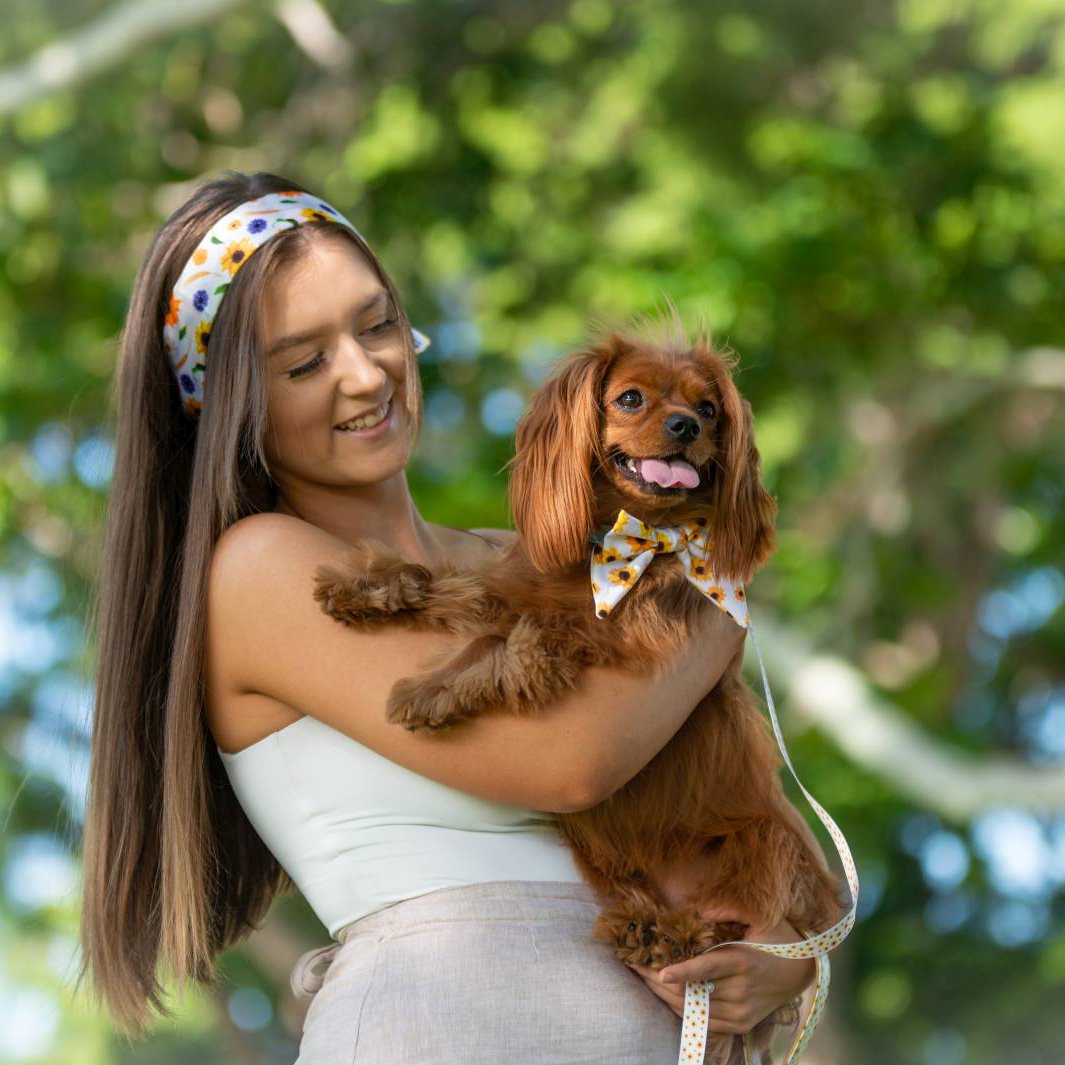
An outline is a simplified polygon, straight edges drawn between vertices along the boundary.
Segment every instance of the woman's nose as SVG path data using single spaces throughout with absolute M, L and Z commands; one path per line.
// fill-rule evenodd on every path
M 336 362 L 337 372 L 341 388 L 352 395 L 365 395 L 379 393 L 387 378 L 387 374 L 381 366 L 358 342 L 353 336 L 341 337 L 338 345 Z

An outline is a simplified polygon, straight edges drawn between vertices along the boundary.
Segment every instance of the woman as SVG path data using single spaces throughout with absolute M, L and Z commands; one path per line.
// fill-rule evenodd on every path
M 676 1057 L 684 990 L 648 970 L 625 972 L 608 947 L 589 938 L 597 904 L 551 825 L 550 813 L 593 805 L 628 780 L 664 746 L 742 647 L 743 631 L 718 611 L 707 611 L 704 629 L 651 679 L 592 668 L 578 690 L 536 719 L 489 714 L 440 735 L 412 734 L 384 723 L 385 694 L 415 664 L 452 643 L 448 636 L 390 630 L 359 634 L 325 617 L 311 597 L 314 571 L 365 536 L 387 541 L 412 561 L 479 561 L 511 535 L 498 529 L 468 532 L 425 522 L 410 497 L 405 472 L 422 413 L 415 355 L 426 339 L 411 329 L 400 296 L 368 246 L 335 209 L 271 174 L 229 176 L 205 185 L 162 226 L 134 283 L 117 375 L 117 454 L 97 607 L 96 711 L 85 840 L 84 969 L 122 1029 L 142 1033 L 154 1008 L 165 1013 L 159 966 L 182 980 L 212 981 L 215 957 L 261 922 L 275 893 L 295 881 L 334 938 L 342 942 L 305 1019 L 301 1063 L 376 1062 L 585 1061 L 668 1062 Z M 713 1031 L 741 1032 L 797 994 L 814 967 L 732 947 L 705 958 L 699 975 L 716 981 Z M 761 939 L 798 939 L 787 925 L 758 932 Z

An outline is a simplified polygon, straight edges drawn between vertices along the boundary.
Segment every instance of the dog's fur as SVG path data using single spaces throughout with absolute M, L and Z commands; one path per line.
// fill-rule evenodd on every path
M 338 566 L 320 567 L 314 596 L 330 616 L 361 628 L 396 622 L 459 633 L 469 641 L 425 671 L 396 683 L 390 696 L 389 720 L 410 729 L 439 729 L 492 707 L 530 714 L 576 684 L 583 668 L 594 664 L 648 671 L 685 637 L 698 611 L 718 609 L 684 580 L 675 555 L 659 555 L 605 621 L 594 616 L 589 578 L 590 534 L 613 524 L 621 508 L 654 526 L 702 519 L 710 523 L 713 573 L 746 583 L 773 552 L 776 503 L 761 487 L 750 407 L 732 383 L 734 356 L 716 351 L 703 334 L 689 344 L 675 317 L 669 332 L 649 338 L 631 330 L 606 332 L 587 348 L 569 356 L 536 395 L 518 427 L 510 486 L 512 509 L 519 540 L 475 571 L 412 565 L 378 542 L 360 545 Z M 696 911 L 710 905 L 735 907 L 768 928 L 785 917 L 795 926 L 822 931 L 839 917 L 840 888 L 808 844 L 785 803 L 774 742 L 740 671 L 739 656 L 657 757 L 625 785 L 596 807 L 557 816 L 583 873 L 605 903 L 595 934 L 613 944 L 620 959 L 660 967 L 741 935 L 745 927 L 704 921 Z M 627 472 L 617 457 L 685 459 L 700 475 L 698 488 L 661 488 Z M 682 905 L 667 905 L 660 876 L 679 867 L 688 870 L 691 889 Z M 751 1048 L 765 1052 L 774 1025 L 794 1021 L 795 1009 L 784 1008 L 761 1023 L 750 1036 Z M 698 420 L 698 435 L 682 444 L 664 423 L 678 413 Z M 643 396 L 638 410 L 621 406 L 617 398 L 633 388 Z M 742 1061 L 742 1042 L 737 1037 L 717 1060 Z

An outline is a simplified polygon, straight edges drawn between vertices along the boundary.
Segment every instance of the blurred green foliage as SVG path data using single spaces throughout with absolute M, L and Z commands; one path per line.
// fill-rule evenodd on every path
M 411 484 L 427 518 L 465 527 L 506 524 L 503 474 L 517 414 L 554 359 L 579 342 L 592 317 L 649 311 L 667 293 L 694 325 L 700 315 L 741 355 L 740 386 L 753 404 L 767 485 L 780 501 L 780 551 L 753 588 L 754 607 L 864 670 L 870 684 L 931 737 L 978 755 L 1006 752 L 1037 767 L 1065 763 L 1065 417 L 1065 4 L 1058 0 L 915 0 L 843 2 L 516 1 L 324 0 L 328 20 L 288 30 L 282 6 L 233 0 L 218 14 L 120 51 L 105 69 L 0 116 L 0 790 L 5 829 L 0 846 L 0 1061 L 125 1062 L 292 1061 L 300 1020 L 276 962 L 326 937 L 299 899 L 281 899 L 265 930 L 224 960 L 227 983 L 213 994 L 190 992 L 151 1042 L 130 1047 L 65 987 L 76 930 L 77 848 L 91 697 L 82 625 L 98 551 L 110 459 L 107 403 L 118 335 L 134 271 L 157 225 L 206 176 L 228 169 L 275 169 L 321 192 L 357 222 L 405 293 L 411 318 L 435 339 L 422 364 L 428 417 Z M 861 921 L 838 957 L 829 1015 L 808 1056 L 813 1061 L 940 1065 L 1060 1062 L 1065 1039 L 1064 794 L 1057 810 L 991 809 L 969 824 L 917 807 L 895 780 L 849 761 L 824 731 L 791 732 L 798 772 L 849 835 L 864 882 Z M 87 55 L 80 36 L 110 9 L 104 1 L 8 0 L 0 43 L 0 78 L 45 47 L 71 38 L 74 66 Z

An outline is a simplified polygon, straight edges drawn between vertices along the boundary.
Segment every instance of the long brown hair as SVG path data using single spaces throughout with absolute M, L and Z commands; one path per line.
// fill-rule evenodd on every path
M 234 277 L 211 330 L 202 412 L 195 421 L 185 414 L 161 338 L 172 285 L 199 242 L 218 219 L 248 199 L 301 186 L 274 174 L 233 174 L 205 184 L 164 223 L 151 245 L 136 278 L 122 337 L 111 403 L 116 453 L 99 578 L 88 625 L 96 641 L 95 707 L 84 843 L 84 889 L 81 928 L 82 958 L 76 984 L 90 974 L 95 992 L 124 1032 L 143 1035 L 154 1009 L 167 1016 L 161 968 L 179 982 L 216 980 L 215 957 L 261 922 L 275 893 L 292 885 L 249 823 L 235 798 L 207 727 L 205 692 L 206 581 L 213 547 L 224 530 L 241 517 L 274 507 L 277 491 L 263 454 L 267 392 L 259 339 L 260 303 L 264 287 L 281 265 L 299 256 L 324 229 L 353 241 L 387 288 L 407 342 L 408 373 L 404 396 L 416 434 L 421 418 L 421 396 L 407 315 L 397 290 L 366 243 L 338 224 L 312 221 L 270 239 Z

